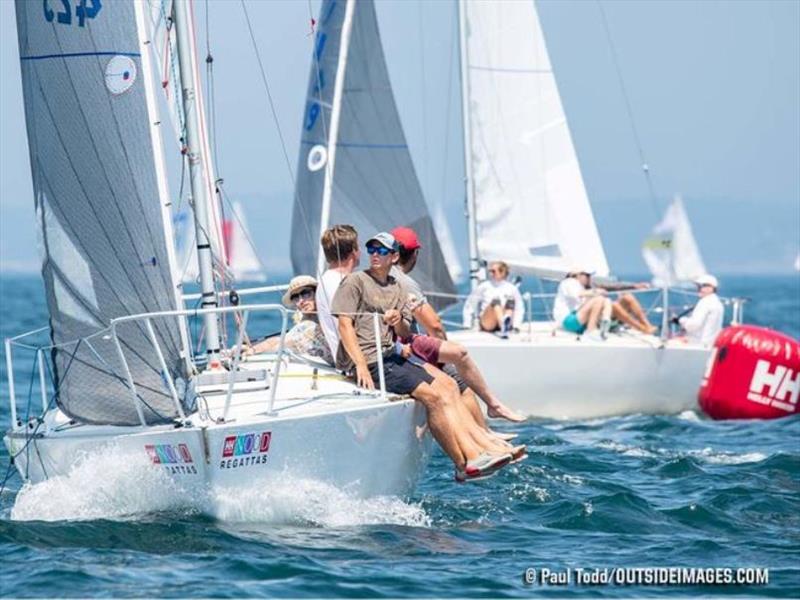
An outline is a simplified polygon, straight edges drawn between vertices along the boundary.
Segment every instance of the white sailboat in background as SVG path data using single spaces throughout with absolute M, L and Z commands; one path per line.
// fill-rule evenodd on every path
M 503 260 L 515 271 L 546 277 L 562 278 L 574 263 L 602 277 L 610 273 L 590 206 L 534 2 L 459 0 L 466 190 L 469 220 L 471 271 L 476 274 L 482 261 Z M 696 395 L 708 354 L 707 348 L 630 332 L 596 342 L 565 332 L 551 321 L 530 321 L 507 340 L 477 331 L 454 332 L 450 338 L 467 346 L 492 387 L 512 408 L 533 416 L 559 418 L 589 418 L 634 413 L 676 413 L 696 407 Z
M 43 267 L 50 326 L 6 340 L 11 420 L 4 441 L 20 475 L 31 484 L 68 475 L 75 467 L 111 453 L 127 466 L 140 465 L 183 505 L 217 515 L 230 497 L 251 489 L 253 502 L 268 501 L 272 481 L 300 478 L 336 486 L 355 496 L 410 494 L 428 460 L 430 445 L 423 408 L 413 401 L 360 390 L 327 366 L 283 351 L 283 337 L 278 352 L 241 358 L 240 346 L 250 313 L 278 311 L 285 332 L 288 314 L 282 306 L 261 304 L 217 307 L 216 268 L 224 245 L 211 239 L 214 186 L 209 186 L 210 160 L 197 98 L 201 97 L 194 53 L 194 27 L 189 0 L 115 0 L 56 19 L 57 7 L 17 0 L 16 13 L 36 210 L 45 253 Z M 153 70 L 153 30 L 175 36 L 178 79 L 172 84 L 187 100 L 179 109 L 194 205 L 203 310 L 183 310 L 173 248 L 171 215 Z M 32 369 L 27 365 L 15 371 L 15 352 L 33 350 L 38 382 L 42 401 L 42 413 L 18 414 L 14 377 Z M 188 316 L 201 318 L 211 368 L 199 374 L 192 358 Z M 321 28 L 348 29 L 353 23 L 353 2 L 324 2 Z M 237 314 L 236 346 L 229 358 L 220 345 L 221 317 Z M 155 2 L 169 26 L 156 29 L 148 20 Z M 47 330 L 51 343 L 33 344 Z M 132 470 L 132 486 L 143 474 Z M 152 510 L 163 506 L 154 496 Z M 226 369 L 213 368 L 224 360 Z
M 692 282 L 701 275 L 707 272 L 692 231 L 691 225 L 680 196 L 676 195 L 673 201 L 667 209 L 663 218 L 654 228 L 651 234 L 645 241 L 642 248 L 642 255 L 653 276 L 652 284 L 660 288 L 671 287 Z
M 222 243 L 227 261 L 226 270 L 233 278 L 235 282 L 262 282 L 267 280 L 266 271 L 256 253 L 248 227 L 243 205 L 239 202 L 233 202 L 230 217 L 222 219 Z M 177 262 L 177 267 L 180 279 L 184 283 L 196 283 L 199 277 L 193 217 L 189 209 L 182 209 L 173 216 Z

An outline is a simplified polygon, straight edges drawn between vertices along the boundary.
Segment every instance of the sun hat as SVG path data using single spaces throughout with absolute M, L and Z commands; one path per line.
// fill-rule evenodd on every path
M 282 298 L 282 302 L 284 306 L 291 308 L 293 307 L 293 303 L 291 300 L 291 296 L 299 290 L 309 287 L 316 289 L 317 285 L 317 281 L 314 277 L 306 275 L 301 275 L 293 278 L 290 282 L 287 290 Z
M 397 242 L 394 236 L 389 233 L 384 231 L 376 234 L 367 240 L 365 245 L 369 246 L 371 242 L 377 242 L 386 248 L 392 251 L 397 251 Z
M 399 226 L 392 229 L 391 234 L 399 244 L 403 246 L 406 250 L 411 251 L 422 247 L 414 230 L 409 227 Z
M 694 279 L 694 283 L 702 286 L 705 285 L 709 285 L 717 289 L 719 284 L 717 279 L 715 276 L 708 274 L 703 274 L 698 277 Z

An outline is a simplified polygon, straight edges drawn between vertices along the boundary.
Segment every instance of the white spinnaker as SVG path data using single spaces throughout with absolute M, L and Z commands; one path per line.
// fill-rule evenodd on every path
M 469 147 L 467 154 L 471 169 L 479 256 L 486 260 L 504 260 L 516 268 L 542 275 L 561 274 L 577 261 L 601 276 L 607 275 L 609 269 L 590 206 L 536 11 L 533 1 L 462 1 L 461 10 L 465 12 L 464 50 L 466 66 L 463 84 L 468 106 Z
M 660 287 L 666 287 L 682 283 L 690 282 L 707 271 L 694 237 L 689 219 L 680 196 L 676 196 L 662 219 L 654 228 L 650 237 L 646 239 L 642 249 L 643 257 L 653 276 L 653 284 Z

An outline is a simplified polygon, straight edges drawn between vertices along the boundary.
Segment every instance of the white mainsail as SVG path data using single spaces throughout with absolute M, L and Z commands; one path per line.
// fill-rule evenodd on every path
M 325 267 L 319 242 L 322 230 L 333 224 L 345 223 L 354 225 L 364 240 L 373 233 L 403 225 L 414 228 L 424 249 L 413 274 L 423 288 L 453 294 L 455 290 L 414 167 L 397 110 L 385 62 L 373 0 L 325 0 L 320 8 L 302 127 L 292 227 L 291 256 L 295 273 L 316 274 Z
M 691 282 L 706 271 L 700 252 L 694 237 L 689 219 L 680 196 L 676 195 L 662 219 L 654 228 L 650 236 L 645 240 L 642 250 L 643 257 L 653 276 L 653 285 L 660 287 L 667 287 L 683 283 Z
M 110 335 L 89 337 L 108 326 L 112 319 L 133 314 L 178 309 L 178 298 L 173 277 L 171 228 L 164 207 L 169 201 L 163 181 L 163 158 L 150 74 L 147 38 L 142 25 L 141 5 L 131 0 L 80 3 L 72 14 L 66 4 L 16 1 L 16 13 L 27 128 L 37 217 L 44 254 L 42 271 L 46 287 L 52 342 L 59 345 L 52 353 L 58 407 L 78 422 L 137 426 L 141 420 L 129 400 L 126 373 Z M 176 408 L 163 381 L 165 377 L 143 326 L 130 324 L 116 328 L 122 351 L 139 394 L 146 423 L 167 422 L 176 416 Z M 186 343 L 176 322 L 159 320 L 152 324 L 170 374 L 174 380 L 186 375 L 181 352 Z
M 540 275 L 561 275 L 576 261 L 604 277 L 609 269 L 589 203 L 534 3 L 484 0 L 460 0 L 462 32 L 462 92 L 464 101 L 465 155 L 469 204 L 474 225 L 472 234 L 477 240 L 477 258 L 485 260 L 504 260 L 517 269 Z

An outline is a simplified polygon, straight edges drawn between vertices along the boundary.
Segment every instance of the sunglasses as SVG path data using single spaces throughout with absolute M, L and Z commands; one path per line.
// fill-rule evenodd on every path
M 367 252 L 369 255 L 378 254 L 381 256 L 386 256 L 393 252 L 393 251 L 389 249 L 384 246 L 379 246 L 374 245 L 370 246 L 367 246 Z
M 314 290 L 310 288 L 306 288 L 289 296 L 292 303 L 296 303 L 302 300 L 311 300 L 314 296 Z

